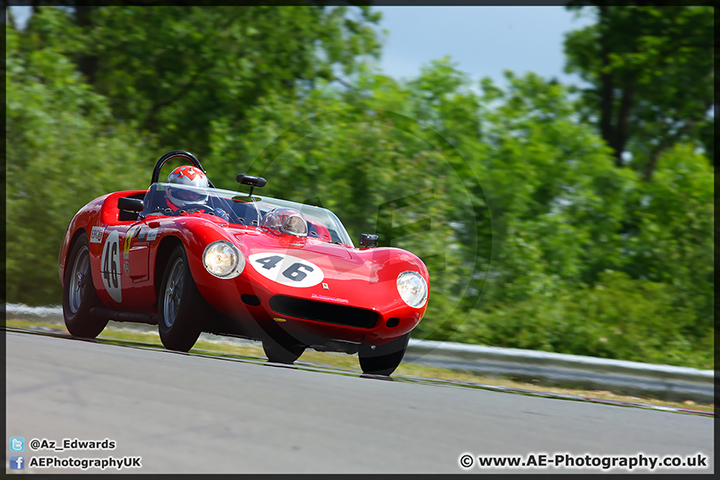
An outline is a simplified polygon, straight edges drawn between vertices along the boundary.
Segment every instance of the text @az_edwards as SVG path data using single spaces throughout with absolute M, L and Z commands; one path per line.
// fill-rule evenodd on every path
M 475 456 L 469 453 L 462 453 L 458 459 L 460 467 L 467 470 L 476 466 L 481 469 L 486 468 L 573 468 L 609 470 L 622 470 L 645 469 L 651 471 L 659 469 L 695 468 L 699 469 L 708 468 L 708 457 L 700 453 L 685 456 L 673 455 L 659 456 L 640 453 L 633 455 L 594 455 L 590 454 L 576 455 L 565 453 L 548 454 L 544 453 L 531 453 L 527 455 L 495 455 Z
M 34 438 L 29 442 L 29 446 L 32 451 L 41 451 L 45 450 L 56 451 L 78 450 L 82 451 L 89 450 L 115 450 L 118 442 L 107 438 L 100 440 L 81 440 L 77 438 L 65 438 L 59 442 L 47 438 L 40 439 Z

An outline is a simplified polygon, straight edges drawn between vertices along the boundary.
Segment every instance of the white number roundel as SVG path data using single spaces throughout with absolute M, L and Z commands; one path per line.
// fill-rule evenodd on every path
M 119 235 L 117 230 L 113 230 L 108 236 L 104 245 L 101 260 L 101 276 L 106 290 L 112 299 L 119 303 L 122 303 L 121 278 L 122 276 L 120 266 L 120 255 L 121 251 L 119 243 Z
M 314 286 L 320 283 L 324 278 L 324 274 L 320 268 L 309 261 L 285 254 L 275 253 L 256 253 L 248 257 L 249 262 L 255 270 L 265 277 L 275 282 L 288 286 L 301 288 Z

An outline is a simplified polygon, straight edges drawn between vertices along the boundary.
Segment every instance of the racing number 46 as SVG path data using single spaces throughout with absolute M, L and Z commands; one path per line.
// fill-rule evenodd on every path
M 103 276 L 107 284 L 110 284 L 111 280 L 114 288 L 118 288 L 118 252 L 119 246 L 118 242 L 112 242 L 106 250 L 105 248 L 105 254 L 103 260 Z
M 122 281 L 120 263 L 120 248 L 119 235 L 117 230 L 111 232 L 105 242 L 101 256 L 101 261 L 102 265 L 101 272 L 101 276 L 105 289 L 112 299 L 118 303 L 122 303 L 122 292 L 121 285 Z
M 306 278 L 308 273 L 309 273 L 315 270 L 308 265 L 296 262 L 292 264 L 283 271 L 282 275 L 290 280 L 300 282 Z M 275 255 L 273 256 L 257 259 L 256 262 L 262 264 L 262 268 L 265 269 L 271 270 L 276 267 L 279 262 L 283 260 L 282 256 Z

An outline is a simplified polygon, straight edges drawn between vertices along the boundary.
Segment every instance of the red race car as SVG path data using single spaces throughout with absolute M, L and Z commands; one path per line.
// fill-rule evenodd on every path
M 362 234 L 357 249 L 339 219 L 328 209 L 253 194 L 253 189 L 266 185 L 265 178 L 238 174 L 238 183 L 251 187 L 249 193 L 218 189 L 206 177 L 200 162 L 190 153 L 178 150 L 163 155 L 156 163 L 148 191 L 121 191 L 101 196 L 80 209 L 69 224 L 62 243 L 59 258 L 59 273 L 63 286 L 63 314 L 68 331 L 75 337 L 93 338 L 102 332 L 109 320 L 157 324 L 162 344 L 170 350 L 190 351 L 202 331 L 260 340 L 270 362 L 293 363 L 308 346 L 320 351 L 357 352 L 363 373 L 390 375 L 400 363 L 406 350 L 411 330 L 419 323 L 427 307 L 429 291 L 428 269 L 413 253 L 396 248 L 377 248 L 377 236 Z M 167 161 L 179 158 L 193 164 L 174 169 L 165 183 L 158 182 L 160 170 Z

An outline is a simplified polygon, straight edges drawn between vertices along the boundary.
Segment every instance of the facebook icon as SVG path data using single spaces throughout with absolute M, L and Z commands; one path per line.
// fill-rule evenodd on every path
M 11 470 L 23 470 L 24 468 L 24 456 L 22 455 L 10 455 L 9 460 L 9 465 Z

